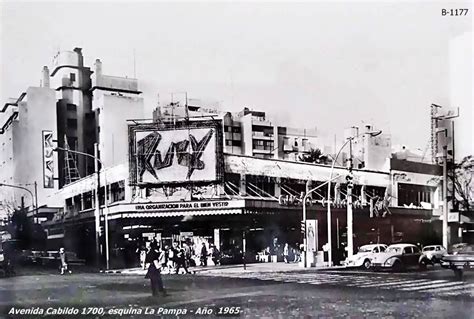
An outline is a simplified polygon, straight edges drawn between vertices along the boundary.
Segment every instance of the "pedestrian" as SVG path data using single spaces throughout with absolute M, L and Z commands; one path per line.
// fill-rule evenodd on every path
M 289 263 L 289 247 L 288 243 L 285 243 L 284 249 L 283 250 L 283 254 L 285 263 Z
M 176 274 L 178 274 L 181 267 L 184 268 L 185 272 L 188 274 L 190 273 L 186 264 L 185 251 L 182 247 L 177 253 L 176 256 L 175 261 L 176 259 Z
M 59 251 L 60 263 L 60 271 L 61 275 L 65 275 L 63 274 L 67 273 L 71 274 L 72 272 L 69 268 L 68 270 L 67 256 L 64 248 L 62 246 Z
M 204 242 L 202 244 L 200 260 L 201 262 L 201 266 L 207 266 L 207 257 L 208 255 L 206 246 Z
M 142 269 L 146 269 L 146 252 L 147 254 L 146 247 L 142 245 L 139 248 L 139 255 L 140 265 Z
M 146 274 L 145 278 L 150 279 L 152 294 L 152 296 L 157 296 L 160 291 L 164 297 L 168 295 L 164 288 L 162 279 L 161 274 L 161 269 L 164 262 L 164 251 L 158 252 L 154 249 L 151 248 L 151 245 L 147 245 L 146 262 L 150 264 Z
M 296 263 L 300 261 L 301 261 L 300 251 L 299 249 L 299 245 L 297 242 L 294 250 L 294 262 Z
M 215 245 L 212 245 L 211 257 L 213 262 L 216 266 L 220 264 L 220 252 Z
M 184 250 L 185 260 L 186 267 L 190 267 L 191 265 L 192 252 L 190 244 L 189 244 L 187 240 L 183 245 Z

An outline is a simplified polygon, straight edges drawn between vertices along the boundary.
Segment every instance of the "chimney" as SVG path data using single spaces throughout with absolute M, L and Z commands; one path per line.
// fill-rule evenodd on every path
M 102 75 L 102 63 L 100 59 L 96 59 L 95 64 L 94 62 L 95 70 L 95 74 L 97 78 L 101 77 Z
M 77 53 L 78 57 L 78 66 L 83 67 L 84 65 L 83 66 L 83 61 L 82 48 L 75 47 L 73 51 Z
M 50 88 L 50 75 L 49 70 L 47 66 L 44 66 L 42 72 L 42 87 Z

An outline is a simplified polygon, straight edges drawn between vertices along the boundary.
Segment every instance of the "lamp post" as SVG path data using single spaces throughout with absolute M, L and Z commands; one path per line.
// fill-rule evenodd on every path
M 348 138 L 341 147 L 332 162 L 329 179 L 328 186 L 328 205 L 327 210 L 328 244 L 328 265 L 331 266 L 332 264 L 332 240 L 331 207 L 331 186 L 332 176 L 334 169 L 335 164 L 340 154 L 346 145 L 356 138 L 363 135 L 368 135 L 374 137 L 380 135 L 383 131 L 377 131 L 365 132 Z M 348 243 L 347 248 L 349 257 L 353 255 L 353 222 L 352 199 L 352 192 L 350 188 L 348 189 L 347 218 L 347 237 Z M 351 143 L 350 154 L 350 160 L 349 173 L 352 173 L 352 145 Z
M 98 145 L 99 144 L 95 143 L 95 151 L 94 155 L 78 151 L 57 147 L 53 151 L 61 151 L 68 152 L 92 158 L 95 160 L 95 165 L 97 177 L 96 197 L 95 218 L 95 226 L 96 248 L 96 252 L 97 262 L 99 262 L 100 254 L 99 236 L 100 230 L 100 202 L 99 198 L 100 190 L 100 173 L 99 164 L 103 167 L 105 167 L 101 161 L 98 156 Z M 104 170 L 104 177 L 105 185 L 104 190 L 105 194 L 104 198 L 105 208 L 105 238 L 106 244 L 105 242 L 106 250 L 105 248 L 106 256 L 106 268 L 109 269 L 109 250 L 108 217 L 108 206 L 107 197 L 108 191 L 106 175 Z

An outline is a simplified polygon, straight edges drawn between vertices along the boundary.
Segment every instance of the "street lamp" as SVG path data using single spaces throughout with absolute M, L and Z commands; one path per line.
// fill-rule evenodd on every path
M 34 196 L 32 192 L 28 189 L 27 188 L 15 185 L 0 183 L 0 186 L 15 188 L 27 191 L 31 196 L 32 200 L 32 204 L 30 204 L 34 207 L 34 211 L 33 220 L 34 222 L 35 215 L 37 215 L 38 206 L 37 201 L 37 196 Z M 35 187 L 35 194 L 36 192 L 36 182 L 34 183 Z M 36 210 L 36 214 L 35 213 Z
M 328 199 L 327 216 L 328 238 L 328 266 L 331 266 L 332 262 L 332 240 L 331 207 L 331 186 L 332 176 L 335 164 L 340 154 L 346 145 L 350 142 L 349 169 L 349 173 L 352 174 L 352 140 L 359 137 L 359 136 L 366 135 L 373 137 L 380 135 L 383 132 L 381 130 L 377 131 L 364 132 L 348 138 L 344 144 L 341 147 L 332 162 L 329 179 L 328 188 Z M 353 223 L 352 200 L 352 189 L 348 187 L 347 194 L 347 237 L 348 243 L 347 247 L 348 251 L 348 257 L 351 257 L 353 254 Z
M 61 151 L 68 152 L 92 158 L 95 160 L 95 165 L 97 177 L 96 199 L 95 216 L 95 224 L 96 250 L 97 262 L 99 262 L 100 252 L 99 242 L 100 224 L 100 202 L 99 198 L 100 190 L 100 175 L 99 164 L 105 168 L 102 162 L 98 156 L 98 145 L 99 144 L 95 143 L 95 154 L 93 155 L 86 153 L 78 151 L 57 147 L 53 151 Z M 105 231 L 106 261 L 106 268 L 109 269 L 109 250 L 108 217 L 108 207 L 107 196 L 108 192 L 106 174 L 104 170 L 104 179 L 105 185 L 104 190 L 105 194 L 104 198 L 105 208 Z

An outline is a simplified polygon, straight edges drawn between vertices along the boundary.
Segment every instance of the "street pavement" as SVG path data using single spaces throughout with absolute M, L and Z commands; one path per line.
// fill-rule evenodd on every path
M 26 273 L 20 276 L 9 278 L 0 278 L 0 317 L 5 317 L 13 307 L 58 307 L 63 306 L 78 307 L 99 307 L 104 310 L 107 318 L 117 318 L 117 312 L 109 315 L 108 311 L 121 310 L 123 318 L 149 318 L 161 316 L 122 312 L 141 309 L 154 308 L 188 310 L 185 315 L 168 314 L 161 317 L 168 318 L 218 318 L 219 307 L 240 307 L 234 317 L 249 318 L 456 318 L 471 318 L 474 311 L 474 297 L 473 292 L 474 274 L 467 274 L 463 281 L 455 281 L 452 271 L 437 268 L 422 272 L 381 273 L 344 269 L 302 269 L 293 264 L 250 264 L 245 271 L 242 266 L 231 266 L 196 268 L 195 275 L 162 275 L 170 296 L 155 298 L 150 296 L 149 282 L 143 278 L 143 270 L 133 269 L 123 270 L 119 273 L 77 273 L 61 276 L 53 272 Z M 205 307 L 213 312 L 208 315 L 197 314 L 198 309 Z M 8 318 L 25 318 L 21 316 L 9 315 Z

